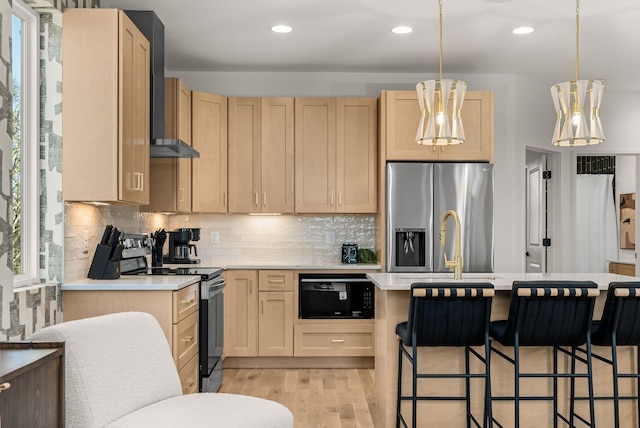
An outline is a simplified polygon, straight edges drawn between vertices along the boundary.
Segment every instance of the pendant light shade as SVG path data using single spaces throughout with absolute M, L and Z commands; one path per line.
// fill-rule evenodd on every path
M 451 145 L 460 144 L 465 141 L 464 130 L 461 117 L 461 110 L 466 90 L 466 83 L 458 80 L 442 79 L 442 0 L 439 1 L 440 35 L 440 78 L 436 80 L 423 81 L 417 84 L 416 88 L 421 114 L 418 130 L 416 137 L 416 143 L 423 145 Z
M 551 87 L 551 93 L 557 117 L 552 141 L 555 146 L 584 146 L 600 144 L 604 141 L 604 134 L 600 118 L 600 105 L 605 83 L 601 80 L 578 80 L 579 70 L 579 0 L 576 0 L 576 47 L 575 80 L 557 84 Z

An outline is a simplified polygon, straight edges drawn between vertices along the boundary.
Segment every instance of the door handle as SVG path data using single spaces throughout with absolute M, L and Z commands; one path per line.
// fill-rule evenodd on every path
M 527 257 L 531 256 L 530 255 L 529 251 L 526 251 L 525 256 Z

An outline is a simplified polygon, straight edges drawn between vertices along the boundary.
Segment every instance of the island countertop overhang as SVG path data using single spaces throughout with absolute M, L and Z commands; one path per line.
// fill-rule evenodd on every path
M 397 291 L 410 290 L 411 284 L 419 282 L 426 283 L 453 283 L 460 282 L 464 283 L 483 282 L 492 283 L 497 291 L 511 291 L 514 281 L 541 281 L 545 280 L 564 281 L 594 281 L 600 290 L 606 290 L 611 282 L 640 282 L 640 277 L 636 277 L 606 273 L 462 273 L 462 281 L 455 281 L 452 273 L 367 273 L 367 277 L 375 284 L 378 289 L 386 291 Z

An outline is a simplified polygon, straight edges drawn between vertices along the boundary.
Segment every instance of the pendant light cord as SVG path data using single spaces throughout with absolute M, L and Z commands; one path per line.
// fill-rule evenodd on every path
M 440 62 L 439 73 L 440 81 L 442 81 L 442 65 L 443 61 L 442 54 L 443 49 L 442 48 L 442 40 L 443 36 L 442 29 L 442 0 L 439 0 L 439 58 Z
M 579 11 L 580 7 L 579 4 L 579 0 L 576 0 L 576 60 L 575 67 L 576 73 L 575 78 L 576 82 L 578 81 L 579 77 Z

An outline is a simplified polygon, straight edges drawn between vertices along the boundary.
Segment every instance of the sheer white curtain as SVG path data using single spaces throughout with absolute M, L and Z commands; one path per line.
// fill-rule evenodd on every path
M 576 230 L 574 260 L 574 272 L 608 272 L 607 260 L 614 260 L 618 258 L 618 227 L 613 192 L 613 174 L 592 175 L 588 174 L 578 174 L 576 178 Z

